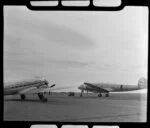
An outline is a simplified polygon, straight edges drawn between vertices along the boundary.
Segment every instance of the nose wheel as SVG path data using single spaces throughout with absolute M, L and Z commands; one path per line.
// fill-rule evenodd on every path
M 80 97 L 84 96 L 83 95 L 83 92 L 81 92 Z
M 99 92 L 98 97 L 102 97 L 102 94 L 100 93 Z
M 109 97 L 109 93 L 108 93 L 104 96 Z

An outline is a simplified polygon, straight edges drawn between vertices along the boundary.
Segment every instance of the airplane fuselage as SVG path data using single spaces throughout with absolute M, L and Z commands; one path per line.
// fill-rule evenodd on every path
M 144 88 L 146 87 L 141 84 L 140 86 L 138 85 L 125 85 L 119 84 L 103 83 L 98 83 L 100 84 L 92 83 L 85 83 L 81 85 L 77 88 L 80 89 L 83 93 L 83 91 L 87 91 L 97 93 L 101 93 L 116 92 L 130 91 L 139 90 Z
M 113 92 L 128 91 L 139 90 L 140 88 L 138 86 L 134 85 L 127 85 L 115 84 L 111 84 L 104 83 L 100 84 L 97 84 L 98 87 L 108 90 L 109 92 Z M 85 85 L 85 89 L 84 87 L 83 90 L 87 90 L 93 92 L 98 92 L 98 91 L 90 87 Z
M 47 81 L 35 80 L 37 81 L 32 81 L 18 82 L 11 84 L 4 85 L 4 95 L 13 95 L 18 94 L 19 91 L 29 88 L 31 89 L 37 87 L 39 87 L 46 84 Z

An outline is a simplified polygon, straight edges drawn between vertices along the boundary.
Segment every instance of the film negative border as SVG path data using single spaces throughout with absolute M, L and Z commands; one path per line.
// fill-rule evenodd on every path
M 44 0 L 45 1 L 58 1 L 58 5 L 56 6 L 33 6 L 31 5 L 31 1 L 33 2 L 34 1 L 39 1 L 39 2 L 43 0 L 22 0 L 20 1 L 15 0 L 9 1 L 11 0 L 2 0 L 4 1 L 0 1 L 5 5 L 26 5 L 29 9 L 34 10 L 42 10 L 42 11 L 46 10 L 63 11 L 118 11 L 122 9 L 126 6 L 149 6 L 149 0 L 121 0 L 121 4 L 119 6 L 115 7 L 102 7 L 94 6 L 93 1 L 94 0 Z M 63 6 L 62 1 L 89 1 L 89 5 L 87 6 Z
M 61 0 L 58 0 L 59 2 L 58 6 L 50 7 L 37 7 L 31 6 L 30 1 L 30 0 L 19 0 L 21 1 L 13 0 L 1 0 L 0 3 L 2 5 L 24 5 L 28 7 L 29 9 L 34 10 L 39 10 L 62 11 L 118 11 L 122 9 L 126 6 L 148 6 L 149 8 L 149 0 L 121 0 L 122 2 L 120 6 L 118 7 L 97 7 L 93 6 L 92 1 L 94 0 L 89 0 L 90 2 L 89 6 L 85 7 L 73 7 L 71 6 L 67 7 L 62 6 L 61 1 Z M 140 127 L 146 126 L 146 124 L 144 123 L 129 123 L 129 126 L 127 121 L 127 123 L 123 123 L 119 122 L 120 123 L 115 122 L 109 123 L 89 122 L 57 122 L 37 121 L 22 121 L 24 122 L 18 121 L 3 121 L 3 113 L 1 113 L 2 115 L 2 122 L 4 126 L 4 127 L 8 127 L 12 126 L 26 128 L 30 128 L 31 125 L 36 124 L 52 124 L 57 125 L 58 128 L 61 128 L 63 124 L 64 125 L 68 124 L 71 125 L 88 125 L 89 128 L 91 128 L 95 125 L 118 125 L 122 128 L 123 127 L 129 127 L 127 126 L 134 127 L 135 125 L 135 124 L 139 126 Z M 0 98 L 2 98 L 1 103 L 3 103 L 3 96 Z M 31 0 L 33 1 L 42 1 L 40 0 Z M 70 0 L 62 0 L 64 1 L 72 1 Z M 58 1 L 56 0 L 48 0 L 51 1 Z M 84 0 L 78 0 L 81 1 L 86 1 Z M 3 78 L 4 77 L 0 78 L 3 79 Z M 4 87 L 0 88 L 3 89 L 3 88 Z M 3 107 L 0 108 L 3 109 Z M 147 114 L 148 116 L 148 111 Z M 2 92 L 1 94 L 3 94 Z M 3 38 L 2 39 L 3 41 Z M 1 44 L 2 46 L 2 43 Z

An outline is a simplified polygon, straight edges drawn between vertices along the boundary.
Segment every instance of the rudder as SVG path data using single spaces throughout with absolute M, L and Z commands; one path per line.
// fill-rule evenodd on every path
M 138 87 L 141 89 L 147 88 L 147 79 L 143 77 L 139 79 L 138 82 Z

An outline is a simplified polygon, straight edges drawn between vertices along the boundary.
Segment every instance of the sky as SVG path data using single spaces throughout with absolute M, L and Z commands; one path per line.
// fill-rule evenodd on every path
M 84 82 L 93 82 L 97 83 L 104 82 L 137 85 L 138 80 L 141 76 L 147 78 L 148 37 L 148 8 L 144 7 L 126 7 L 121 11 L 110 12 L 108 11 L 99 12 L 79 11 L 78 12 L 72 11 L 32 11 L 23 6 L 5 6 L 4 9 L 4 82 L 17 81 L 39 77 L 43 77 L 48 80 L 50 84 L 55 83 L 57 87 L 70 87 L 75 89 Z

